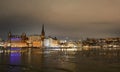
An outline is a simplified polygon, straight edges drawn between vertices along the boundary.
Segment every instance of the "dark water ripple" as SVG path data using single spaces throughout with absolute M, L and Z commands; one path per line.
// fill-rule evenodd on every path
M 27 48 L 23 48 L 25 49 L 20 49 L 21 51 L 14 52 L 16 51 L 14 51 L 11 53 L 8 52 L 0 53 L 0 72 L 2 71 L 3 72 L 119 72 L 120 70 L 120 50 L 92 50 L 74 51 L 65 51 L 67 50 L 62 51 L 58 50 L 60 51 L 47 50 L 43 52 L 41 49 Z M 19 50 L 18 48 L 17 50 Z

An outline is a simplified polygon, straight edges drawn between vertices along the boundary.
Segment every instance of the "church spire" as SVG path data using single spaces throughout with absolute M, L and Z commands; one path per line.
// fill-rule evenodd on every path
M 42 28 L 41 34 L 42 42 L 44 40 L 45 36 L 44 25 L 43 23 Z
M 42 28 L 42 30 L 41 35 L 44 36 L 45 36 L 44 25 L 43 23 Z

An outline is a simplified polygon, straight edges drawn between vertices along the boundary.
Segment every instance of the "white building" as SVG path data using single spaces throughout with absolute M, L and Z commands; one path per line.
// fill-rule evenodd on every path
M 59 47 L 59 40 L 55 39 L 57 38 L 47 37 L 49 38 L 44 39 L 44 46 L 47 47 Z

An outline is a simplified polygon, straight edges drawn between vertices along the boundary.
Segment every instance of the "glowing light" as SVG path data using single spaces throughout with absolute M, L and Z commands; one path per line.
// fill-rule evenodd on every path
M 22 39 L 20 38 L 11 38 L 11 41 L 20 41 Z

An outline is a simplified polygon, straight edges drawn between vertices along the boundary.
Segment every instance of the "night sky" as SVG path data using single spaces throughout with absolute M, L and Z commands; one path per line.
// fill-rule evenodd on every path
M 10 31 L 14 34 L 20 34 L 23 32 L 24 32 L 28 35 L 33 34 L 40 34 L 41 32 L 41 27 L 43 23 L 45 26 L 46 35 L 55 37 L 55 36 L 60 39 L 66 39 L 64 38 L 71 39 L 83 39 L 87 37 L 94 38 L 113 37 L 119 37 L 120 35 L 120 0 L 0 0 L 0 37 L 4 39 L 8 38 L 7 37 L 7 33 Z

